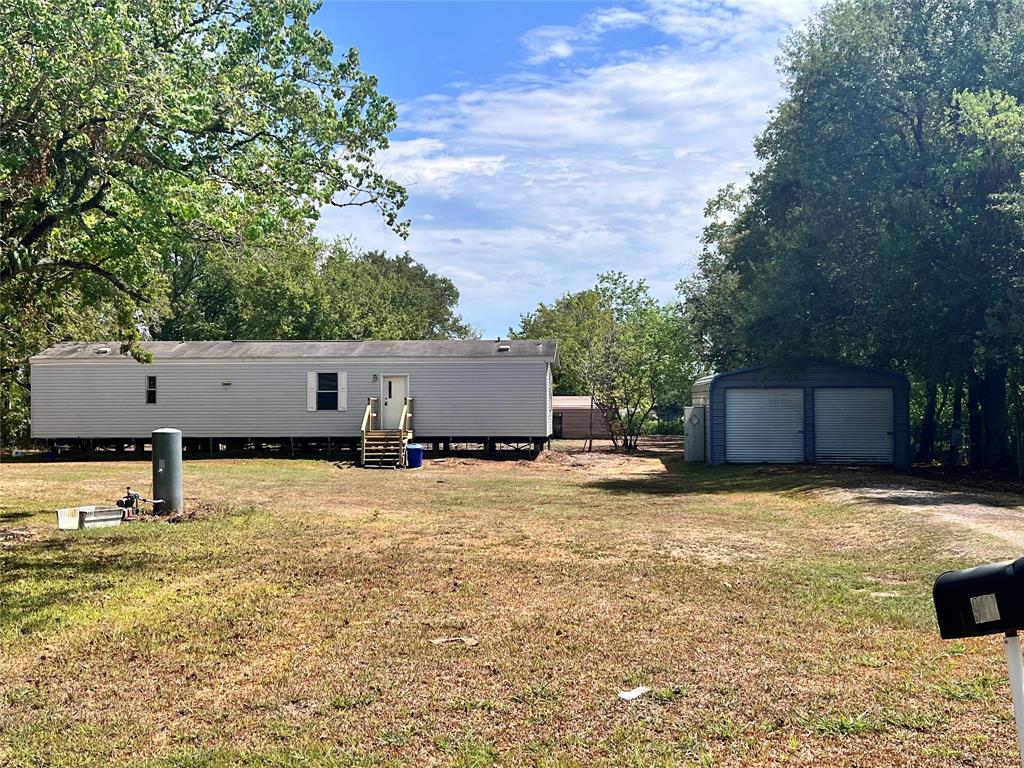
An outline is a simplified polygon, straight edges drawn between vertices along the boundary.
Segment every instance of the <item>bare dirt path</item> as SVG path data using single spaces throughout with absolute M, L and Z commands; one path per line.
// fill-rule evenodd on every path
M 989 535 L 1014 547 L 1024 549 L 1024 498 L 1008 494 L 973 490 L 963 491 L 948 489 L 922 489 L 894 483 L 881 483 L 867 486 L 823 489 L 821 493 L 829 498 L 847 503 L 879 508 L 900 509 L 914 512 L 979 533 Z

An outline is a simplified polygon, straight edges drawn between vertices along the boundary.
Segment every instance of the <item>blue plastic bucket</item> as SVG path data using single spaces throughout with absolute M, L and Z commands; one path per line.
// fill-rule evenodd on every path
M 422 466 L 424 451 L 423 445 L 414 443 L 407 444 L 407 464 L 408 468 L 419 468 Z

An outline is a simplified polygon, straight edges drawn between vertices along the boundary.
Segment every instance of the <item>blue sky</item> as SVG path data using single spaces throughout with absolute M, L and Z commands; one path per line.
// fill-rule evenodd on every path
M 774 62 L 780 41 L 818 7 L 818 0 L 647 0 L 635 2 L 357 2 L 326 0 L 316 20 L 339 49 L 358 48 L 364 68 L 379 77 L 381 90 L 399 104 L 399 126 L 378 166 L 408 187 L 412 234 L 404 243 L 367 210 L 327 210 L 318 227 L 322 236 L 353 235 L 362 247 L 412 252 L 413 257 L 453 279 L 461 293 L 460 312 L 487 337 L 504 336 L 521 314 L 568 291 L 591 286 L 597 273 L 614 269 L 647 279 L 660 299 L 672 298 L 676 281 L 693 271 L 706 200 L 726 182 L 742 182 L 755 164 L 752 143 L 781 94 Z

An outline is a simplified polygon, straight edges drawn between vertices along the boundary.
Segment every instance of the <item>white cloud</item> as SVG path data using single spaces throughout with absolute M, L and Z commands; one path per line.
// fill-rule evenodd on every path
M 562 82 L 470 90 L 447 99 L 405 104 L 406 127 L 417 132 L 439 132 L 452 137 L 461 145 L 510 152 L 527 148 L 584 148 L 608 157 L 629 149 L 659 150 L 665 140 L 673 147 L 686 135 L 729 126 L 739 121 L 753 120 L 763 124 L 764 115 L 779 94 L 770 54 L 758 53 L 729 60 L 719 58 L 697 63 L 671 53 L 582 71 Z
M 598 11 L 590 19 L 591 24 L 594 29 L 600 31 L 612 29 L 623 29 L 637 26 L 647 23 L 647 18 L 641 13 L 623 8 L 616 7 Z
M 820 0 L 648 0 L 645 13 L 649 23 L 663 32 L 679 38 L 683 42 L 709 48 L 715 48 L 751 42 L 774 42 L 784 33 L 807 17 L 822 4 Z
M 778 19 L 794 27 L 812 15 L 822 4 L 822 0 L 727 0 L 726 5 L 734 8 L 740 13 L 749 17 Z
M 527 51 L 526 63 L 536 65 L 570 58 L 579 51 L 593 50 L 601 37 L 609 31 L 644 26 L 649 26 L 704 50 L 731 45 L 766 41 L 774 43 L 783 34 L 809 16 L 822 5 L 822 0 L 646 0 L 637 10 L 618 7 L 603 9 L 584 16 L 576 26 L 562 25 L 541 26 L 527 32 L 521 40 Z
M 547 27 L 525 42 L 529 54 L 559 65 L 523 78 L 480 83 L 445 94 L 431 94 L 401 105 L 401 129 L 413 139 L 394 142 L 381 167 L 410 186 L 411 237 L 402 245 L 367 211 L 357 214 L 356 237 L 368 247 L 408 248 L 417 259 L 451 277 L 462 290 L 461 308 L 467 320 L 492 334 L 502 333 L 535 304 L 593 284 L 594 274 L 615 268 L 649 280 L 660 297 L 672 297 L 674 283 L 693 269 L 706 200 L 724 183 L 742 181 L 755 165 L 751 139 L 763 129 L 768 110 L 782 95 L 773 63 L 777 37 L 813 7 L 811 1 L 773 2 L 766 0 L 654 0 L 636 10 L 612 8 L 585 17 L 577 27 Z M 572 53 L 602 42 L 603 31 L 645 23 L 679 39 L 679 45 L 628 51 L 606 51 L 602 63 L 575 67 Z M 352 219 L 338 220 L 327 214 L 320 230 L 352 229 Z
M 633 27 L 649 23 L 649 18 L 642 13 L 619 7 L 614 7 L 600 10 L 588 15 L 576 26 L 562 25 L 548 25 L 537 27 L 527 32 L 521 40 L 527 52 L 526 63 L 533 65 L 543 64 L 553 60 L 568 59 L 579 50 L 591 50 L 601 36 L 609 31 Z
M 567 26 L 542 26 L 532 30 L 523 37 L 522 42 L 528 52 L 527 63 L 536 65 L 545 63 L 553 59 L 566 59 L 574 54 L 572 43 L 578 37 L 576 28 Z
M 501 155 L 450 155 L 445 152 L 445 143 L 433 138 L 420 138 L 406 141 L 394 141 L 378 162 L 379 169 L 406 186 L 448 197 L 455 191 L 457 184 L 467 176 L 493 176 L 502 170 L 505 158 Z

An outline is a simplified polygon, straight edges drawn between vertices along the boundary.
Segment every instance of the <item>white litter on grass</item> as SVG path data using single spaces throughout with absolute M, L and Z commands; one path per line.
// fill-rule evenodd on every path
M 653 689 L 645 686 L 641 686 L 628 691 L 620 691 L 618 695 L 619 699 L 625 701 L 632 701 L 649 692 Z
M 429 642 L 436 645 L 443 645 L 455 643 L 461 643 L 468 647 L 472 647 L 478 645 L 479 641 L 477 638 L 468 636 L 457 636 L 453 637 L 446 637 L 433 639 Z

